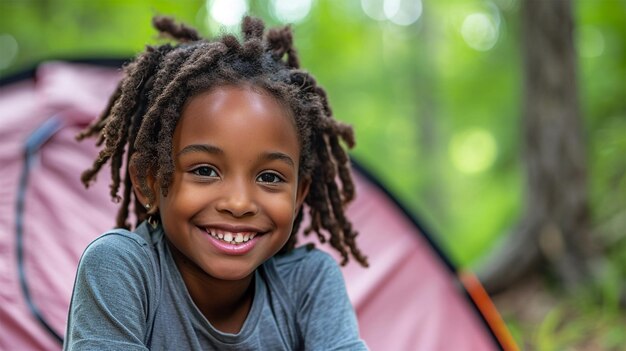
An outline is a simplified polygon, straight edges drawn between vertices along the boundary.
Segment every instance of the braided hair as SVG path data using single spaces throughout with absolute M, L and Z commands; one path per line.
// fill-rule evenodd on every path
M 130 229 L 128 220 L 131 201 L 138 223 L 149 217 L 147 211 L 133 194 L 128 166 L 132 160 L 137 170 L 138 186 L 151 196 L 146 180 L 147 175 L 159 179 L 162 194 L 166 196 L 173 177 L 172 137 L 184 103 L 192 97 L 217 86 L 249 84 L 265 90 L 288 107 L 294 117 L 300 144 L 300 176 L 315 179 L 304 201 L 309 212 L 310 224 L 305 233 L 315 232 L 320 242 L 328 242 L 342 257 L 341 264 L 345 265 L 351 256 L 364 266 L 368 265 L 355 240 L 357 234 L 344 212 L 345 205 L 354 198 L 355 192 L 347 153 L 340 143 L 352 148 L 355 142 L 352 128 L 334 119 L 325 91 L 308 72 L 301 70 L 290 27 L 274 28 L 266 32 L 262 20 L 246 17 L 242 23 L 243 40 L 227 34 L 213 40 L 202 39 L 194 29 L 179 23 L 168 17 L 155 17 L 152 24 L 163 35 L 175 40 L 176 45 L 147 46 L 146 50 L 124 68 L 124 75 L 100 117 L 77 136 L 78 141 L 91 136 L 97 137 L 97 145 L 102 147 L 92 167 L 83 172 L 81 180 L 88 187 L 105 163 L 110 162 L 112 180 L 109 193 L 114 200 L 121 203 L 116 222 L 117 226 Z M 291 236 L 280 252 L 287 252 L 294 248 L 303 213 L 302 207 L 296 216 Z

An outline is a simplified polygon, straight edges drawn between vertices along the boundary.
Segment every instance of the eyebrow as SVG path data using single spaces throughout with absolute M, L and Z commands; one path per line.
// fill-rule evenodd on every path
M 180 151 L 177 154 L 178 157 L 185 154 L 195 152 L 200 152 L 212 154 L 224 154 L 224 151 L 218 147 L 213 145 L 207 144 L 193 144 L 186 146 Z
M 177 153 L 177 157 L 188 153 L 199 152 L 223 155 L 224 151 L 220 148 L 216 146 L 208 144 L 192 144 L 185 147 Z M 271 161 L 276 160 L 284 162 L 290 166 L 295 167 L 295 163 L 293 159 L 285 153 L 279 152 L 266 152 L 259 157 L 259 159 Z
M 284 162 L 293 167 L 295 167 L 295 163 L 293 159 L 291 157 L 284 153 L 280 152 L 268 152 L 263 154 L 258 158 L 270 161 L 275 160 L 283 161 Z

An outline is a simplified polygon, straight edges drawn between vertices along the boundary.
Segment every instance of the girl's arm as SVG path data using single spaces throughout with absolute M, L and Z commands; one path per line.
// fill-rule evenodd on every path
M 298 320 L 303 337 L 305 350 L 367 350 L 366 344 L 359 337 L 357 321 L 353 307 L 348 297 L 343 276 L 336 262 L 327 254 L 314 249 L 309 255 L 306 272 L 300 276 L 300 284 L 306 287 L 299 304 Z
M 144 343 L 148 330 L 149 302 L 154 293 L 155 278 L 147 245 L 139 236 L 133 234 L 108 233 L 95 240 L 86 250 L 80 260 L 71 301 L 64 350 L 149 350 Z

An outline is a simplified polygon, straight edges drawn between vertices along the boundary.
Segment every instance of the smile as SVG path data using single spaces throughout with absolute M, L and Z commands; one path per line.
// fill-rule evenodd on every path
M 219 229 L 205 228 L 205 231 L 213 237 L 221 241 L 231 244 L 239 244 L 247 242 L 255 237 L 258 234 L 254 232 L 232 232 L 224 230 Z

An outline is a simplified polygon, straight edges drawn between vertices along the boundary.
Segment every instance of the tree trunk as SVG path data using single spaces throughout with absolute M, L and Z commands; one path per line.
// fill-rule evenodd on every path
M 587 255 L 586 248 L 590 226 L 586 177 L 586 156 L 576 81 L 576 56 L 573 37 L 574 26 L 570 0 L 523 0 L 521 12 L 522 51 L 524 60 L 523 135 L 523 152 L 527 183 L 524 214 L 519 224 L 499 251 L 492 257 L 479 275 L 487 290 L 492 293 L 502 290 L 531 271 L 549 269 L 567 289 L 579 285 L 587 276 Z
M 438 84 L 435 72 L 432 68 L 436 66 L 433 60 L 433 55 L 424 55 L 423 52 L 436 52 L 437 37 L 432 20 L 431 7 L 426 5 L 420 19 L 419 34 L 421 39 L 419 45 L 420 52 L 416 50 L 414 60 L 418 64 L 410 66 L 415 70 L 411 73 L 414 78 L 413 82 L 414 100 L 417 105 L 417 116 L 416 120 L 419 139 L 419 144 L 416 151 L 420 160 L 426 165 L 421 171 L 424 180 L 422 184 L 427 184 L 427 186 L 420 186 L 420 191 L 416 196 L 428 205 L 430 213 L 445 213 L 445 206 L 442 200 L 445 196 L 445 190 L 441 183 L 441 161 L 444 157 L 437 142 L 440 138 L 440 130 L 437 122 L 438 108 L 435 94 Z M 412 28 L 417 31 L 418 27 L 415 23 Z

